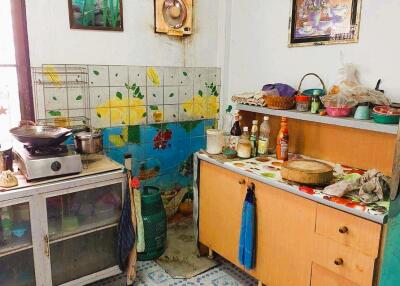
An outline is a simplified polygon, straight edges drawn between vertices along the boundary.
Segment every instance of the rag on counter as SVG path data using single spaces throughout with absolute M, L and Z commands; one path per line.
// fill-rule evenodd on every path
M 246 269 L 250 269 L 254 268 L 255 256 L 255 207 L 256 207 L 255 203 L 254 184 L 251 184 L 247 189 L 246 197 L 243 205 L 242 216 L 241 228 L 240 232 L 239 251 L 239 261 Z

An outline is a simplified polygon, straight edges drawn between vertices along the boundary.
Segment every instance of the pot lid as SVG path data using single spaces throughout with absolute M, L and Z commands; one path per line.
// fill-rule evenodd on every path
M 102 134 L 103 133 L 99 130 L 93 130 L 89 131 L 82 131 L 78 133 L 75 134 L 75 137 L 81 139 L 86 139 L 97 138 L 101 136 Z
M 187 8 L 183 1 L 181 0 L 165 0 L 162 10 L 164 21 L 172 28 L 178 29 L 183 26 L 186 20 L 187 14 Z

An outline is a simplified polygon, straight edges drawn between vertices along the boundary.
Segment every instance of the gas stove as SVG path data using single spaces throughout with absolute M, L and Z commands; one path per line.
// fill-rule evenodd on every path
M 14 143 L 14 152 L 16 155 L 16 160 L 18 161 L 20 170 L 28 181 L 50 177 L 79 173 L 82 171 L 82 163 L 80 154 L 74 151 L 73 148 L 63 144 L 53 147 L 39 148 L 35 148 L 18 143 Z

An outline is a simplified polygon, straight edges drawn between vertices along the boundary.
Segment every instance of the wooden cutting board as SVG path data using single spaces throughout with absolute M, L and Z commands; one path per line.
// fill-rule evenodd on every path
M 332 181 L 333 177 L 333 167 L 325 163 L 313 160 L 308 160 L 300 159 L 298 160 L 292 160 L 284 162 L 282 166 L 281 171 L 282 178 L 287 180 L 296 182 L 304 184 L 317 185 L 327 185 Z

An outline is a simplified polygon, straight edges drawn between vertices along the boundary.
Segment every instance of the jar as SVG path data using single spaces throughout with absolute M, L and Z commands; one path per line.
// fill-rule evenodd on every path
M 299 95 L 300 96 L 296 96 L 296 110 L 302 112 L 306 112 L 310 110 L 310 98 L 309 96 Z
M 218 154 L 222 153 L 222 149 L 224 145 L 224 141 L 223 130 L 213 129 L 208 129 L 207 132 L 207 146 L 206 151 L 210 154 Z
M 311 113 L 314 113 L 315 114 L 319 112 L 320 106 L 320 100 L 319 96 L 315 95 L 316 96 L 312 96 L 311 107 Z
M 251 157 L 252 146 L 251 142 L 249 138 L 248 131 L 248 127 L 244 127 L 243 129 L 243 133 L 241 137 L 238 142 L 237 153 L 238 157 L 243 159 L 247 159 Z

